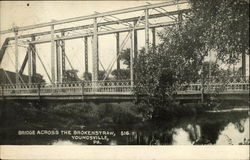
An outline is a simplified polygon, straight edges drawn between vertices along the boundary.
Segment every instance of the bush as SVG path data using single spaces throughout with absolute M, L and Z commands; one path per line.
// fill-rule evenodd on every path
M 124 124 L 135 123 L 139 121 L 142 117 L 137 109 L 137 107 L 132 103 L 104 103 L 100 104 L 88 103 L 69 103 L 71 104 L 55 105 L 56 106 L 51 105 L 50 108 L 50 112 L 55 115 L 69 119 L 74 119 L 75 124 L 88 125 L 107 124 L 113 123 L 118 124 Z

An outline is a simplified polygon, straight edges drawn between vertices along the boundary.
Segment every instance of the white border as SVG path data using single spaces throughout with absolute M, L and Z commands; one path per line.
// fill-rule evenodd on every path
M 64 159 L 70 160 L 69 159 L 79 160 L 77 159 L 86 160 L 107 160 L 111 159 L 120 160 L 163 160 L 167 159 L 174 160 L 208 160 L 212 159 L 219 160 L 249 160 L 249 146 L 238 146 L 240 145 L 232 146 L 182 146 L 184 145 L 176 146 L 47 146 L 43 145 L 21 146 L 13 146 L 7 145 L 5 146 L 0 146 L 1 153 L 0 158 L 3 159 L 15 159 L 36 160 L 55 159 L 59 160 Z

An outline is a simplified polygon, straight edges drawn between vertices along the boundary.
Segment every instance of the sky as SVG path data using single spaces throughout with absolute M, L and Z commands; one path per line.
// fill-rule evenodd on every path
M 93 14 L 96 12 L 103 12 L 138 6 L 147 5 L 147 1 L 76 1 L 40 1 L 42 2 L 34 1 L 0 1 L 0 15 L 1 21 L 0 26 L 0 30 L 4 30 L 12 28 L 14 26 L 24 26 L 47 22 L 54 20 L 58 20 Z M 72 68 L 79 70 L 79 76 L 81 76 L 84 70 L 84 52 L 83 39 L 79 39 L 73 40 L 66 41 L 66 53 L 74 67 Z M 104 36 L 99 36 L 99 54 L 101 62 L 106 69 L 115 57 L 116 51 L 115 34 Z M 50 43 L 45 43 L 47 44 L 36 45 L 37 51 L 45 65 L 47 70 L 50 72 Z M 14 71 L 14 62 L 15 58 L 14 53 L 14 47 L 8 47 L 1 66 L 7 70 Z M 144 31 L 138 31 L 138 44 L 139 48 L 143 47 L 145 42 L 144 35 Z M 19 47 L 19 58 L 20 56 L 19 68 L 27 50 L 23 47 Z M 45 75 L 45 71 L 39 61 L 37 63 L 37 69 L 44 77 L 48 81 L 48 77 Z M 88 41 L 89 43 L 89 70 L 92 70 L 91 49 L 91 40 L 90 37 Z M 0 40 L 0 46 L 6 37 L 15 35 L 13 33 L 9 34 L 1 35 Z M 89 24 L 93 21 L 80 21 L 82 22 L 73 23 L 73 25 Z M 128 33 L 120 33 L 120 44 L 127 34 Z M 46 31 L 51 29 L 48 27 L 34 30 L 32 31 Z M 135 15 L 127 14 L 121 16 L 139 16 L 143 14 L 142 12 Z M 128 41 L 123 49 L 130 47 L 130 42 Z M 31 31 L 27 32 L 19 32 L 19 34 L 31 33 Z M 66 62 L 66 69 L 70 69 L 69 65 Z M 161 0 L 156 2 L 149 2 L 152 3 L 161 3 Z M 24 73 L 27 74 L 27 68 L 26 66 Z M 99 22 L 103 22 L 102 18 Z M 65 27 L 70 26 L 66 24 Z M 152 36 L 150 32 L 150 37 Z M 116 66 L 115 62 L 114 66 Z
M 53 20 L 58 20 L 93 14 L 96 12 L 103 12 L 138 6 L 147 5 L 147 1 L 0 1 L 0 31 L 12 28 L 14 26 L 23 26 L 32 25 L 45 22 L 49 22 Z M 79 39 L 73 40 L 66 41 L 66 53 L 74 67 L 72 68 L 79 70 L 79 76 L 81 77 L 84 71 L 84 50 L 83 39 Z M 104 36 L 99 36 L 99 52 L 100 60 L 106 70 L 113 60 L 116 56 L 115 34 Z M 49 73 L 50 71 L 50 43 L 45 43 L 47 44 L 36 45 L 37 51 L 45 65 Z M 1 65 L 1 67 L 7 70 L 14 71 L 14 62 L 15 58 L 14 53 L 14 47 L 9 46 L 7 50 Z M 139 49 L 145 45 L 145 36 L 144 31 L 138 31 L 138 47 Z M 88 59 L 89 61 L 89 70 L 92 71 L 92 53 L 91 40 L 89 37 L 89 47 L 88 45 L 89 53 Z M 19 46 L 19 68 L 26 53 L 26 48 Z M 37 72 L 43 75 L 47 82 L 48 78 L 41 64 L 37 59 Z M 83 21 L 67 25 L 57 26 L 55 27 L 65 27 L 92 23 L 92 21 Z M 20 32 L 19 34 L 31 33 L 32 32 L 47 31 L 51 29 L 48 27 L 26 32 Z M 15 35 L 12 33 L 10 34 L 0 35 L 0 47 L 6 37 Z M 143 14 L 143 12 L 136 12 L 135 15 L 127 14 L 121 16 L 125 17 L 134 16 L 139 16 Z M 120 42 L 121 44 L 127 33 L 121 33 L 120 38 Z M 130 47 L 130 42 L 128 41 L 123 49 Z M 160 3 L 163 1 L 148 1 L 151 3 Z M 66 69 L 70 69 L 69 65 L 66 61 Z M 152 35 L 150 31 L 150 41 L 151 43 Z M 27 74 L 27 66 L 24 72 L 24 74 Z M 167 8 L 169 11 L 175 8 Z M 98 21 L 102 22 L 105 20 L 101 19 Z M 118 14 L 117 17 L 122 18 Z M 249 61 L 248 56 L 246 61 Z M 83 33 L 83 31 L 77 31 L 79 32 Z M 182 6 L 176 6 L 181 8 Z M 76 32 L 72 34 L 78 34 Z M 115 62 L 114 66 L 116 66 Z

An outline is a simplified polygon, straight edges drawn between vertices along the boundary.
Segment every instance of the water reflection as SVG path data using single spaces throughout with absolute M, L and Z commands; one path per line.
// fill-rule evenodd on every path
M 247 119 L 243 119 L 238 122 L 234 124 L 233 123 L 229 123 L 220 134 L 216 143 L 217 144 L 223 145 L 224 144 L 239 144 L 244 142 L 244 138 L 246 141 L 248 137 L 249 140 L 249 118 Z
M 65 121 L 61 116 L 59 120 L 57 117 L 42 115 L 34 115 L 36 121 L 27 119 L 22 122 L 22 115 L 26 115 L 17 111 L 16 114 L 12 113 L 13 117 L 3 115 L 0 124 L 1 128 L 0 133 L 0 144 L 14 144 L 21 145 L 26 144 L 35 145 L 39 144 L 58 145 L 134 145 L 228 145 L 249 144 L 249 117 L 247 112 L 241 111 L 240 112 L 208 113 L 191 117 L 174 118 L 164 121 L 159 120 L 135 124 L 129 124 L 125 126 L 113 124 L 109 126 L 104 126 L 80 127 L 83 125 L 81 124 L 74 123 L 74 117 L 71 118 L 71 127 L 68 127 L 68 123 L 61 123 Z M 94 131 L 109 131 L 115 133 L 99 140 L 98 137 L 89 137 L 92 135 L 88 135 L 81 139 L 73 139 L 71 135 L 36 136 L 38 135 L 30 136 L 20 136 L 16 134 L 20 129 L 35 130 L 71 130 Z M 96 140 L 89 140 L 92 138 L 96 138 Z
M 181 127 L 167 128 L 157 128 L 162 131 L 148 130 L 144 130 L 140 128 L 137 130 L 130 130 L 129 135 L 125 136 L 117 136 L 113 138 L 106 142 L 102 142 L 101 144 L 112 145 L 120 145 L 124 144 L 135 145 L 179 145 L 203 145 L 207 144 L 226 145 L 236 145 L 241 144 L 249 138 L 249 118 L 245 118 L 235 122 L 230 122 L 225 125 L 224 126 L 222 122 L 218 123 L 214 123 L 218 125 L 216 126 L 213 125 L 208 122 L 204 122 L 200 123 L 195 122 L 195 124 L 189 122 L 187 123 L 181 124 Z M 73 142 L 66 140 L 60 140 L 52 145 L 71 145 L 88 144 L 92 144 L 91 142 L 83 143 L 85 142 L 78 143 L 80 142 Z M 212 125 L 215 128 L 211 130 L 204 130 L 207 129 L 212 129 Z M 117 135 L 121 131 L 116 131 Z M 210 135 L 214 133 L 216 135 Z
M 173 137 L 173 144 L 176 145 L 191 145 L 192 143 L 190 140 L 190 134 L 188 132 L 181 128 L 177 128 L 179 129 L 176 129 L 176 133 L 178 134 L 174 134 Z

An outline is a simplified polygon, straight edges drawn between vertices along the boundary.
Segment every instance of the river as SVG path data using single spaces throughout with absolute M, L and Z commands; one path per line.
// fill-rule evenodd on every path
M 121 125 L 115 124 L 91 126 L 77 125 L 71 125 L 70 127 L 65 123 L 60 122 L 57 117 L 48 118 L 45 114 L 37 114 L 32 116 L 38 118 L 34 121 L 28 118 L 22 119 L 22 111 L 15 109 L 12 113 L 7 116 L 3 113 L 1 113 L 1 120 L 0 143 L 6 145 L 93 145 L 91 144 L 98 145 L 228 145 L 249 144 L 249 113 L 246 111 L 242 111 L 238 110 L 234 111 L 208 113 L 208 112 L 198 115 L 183 117 L 177 117 L 164 120 L 145 121 L 140 123 L 126 124 Z M 70 124 L 74 124 L 74 119 L 77 118 L 72 115 Z M 59 118 L 63 119 L 63 116 Z

